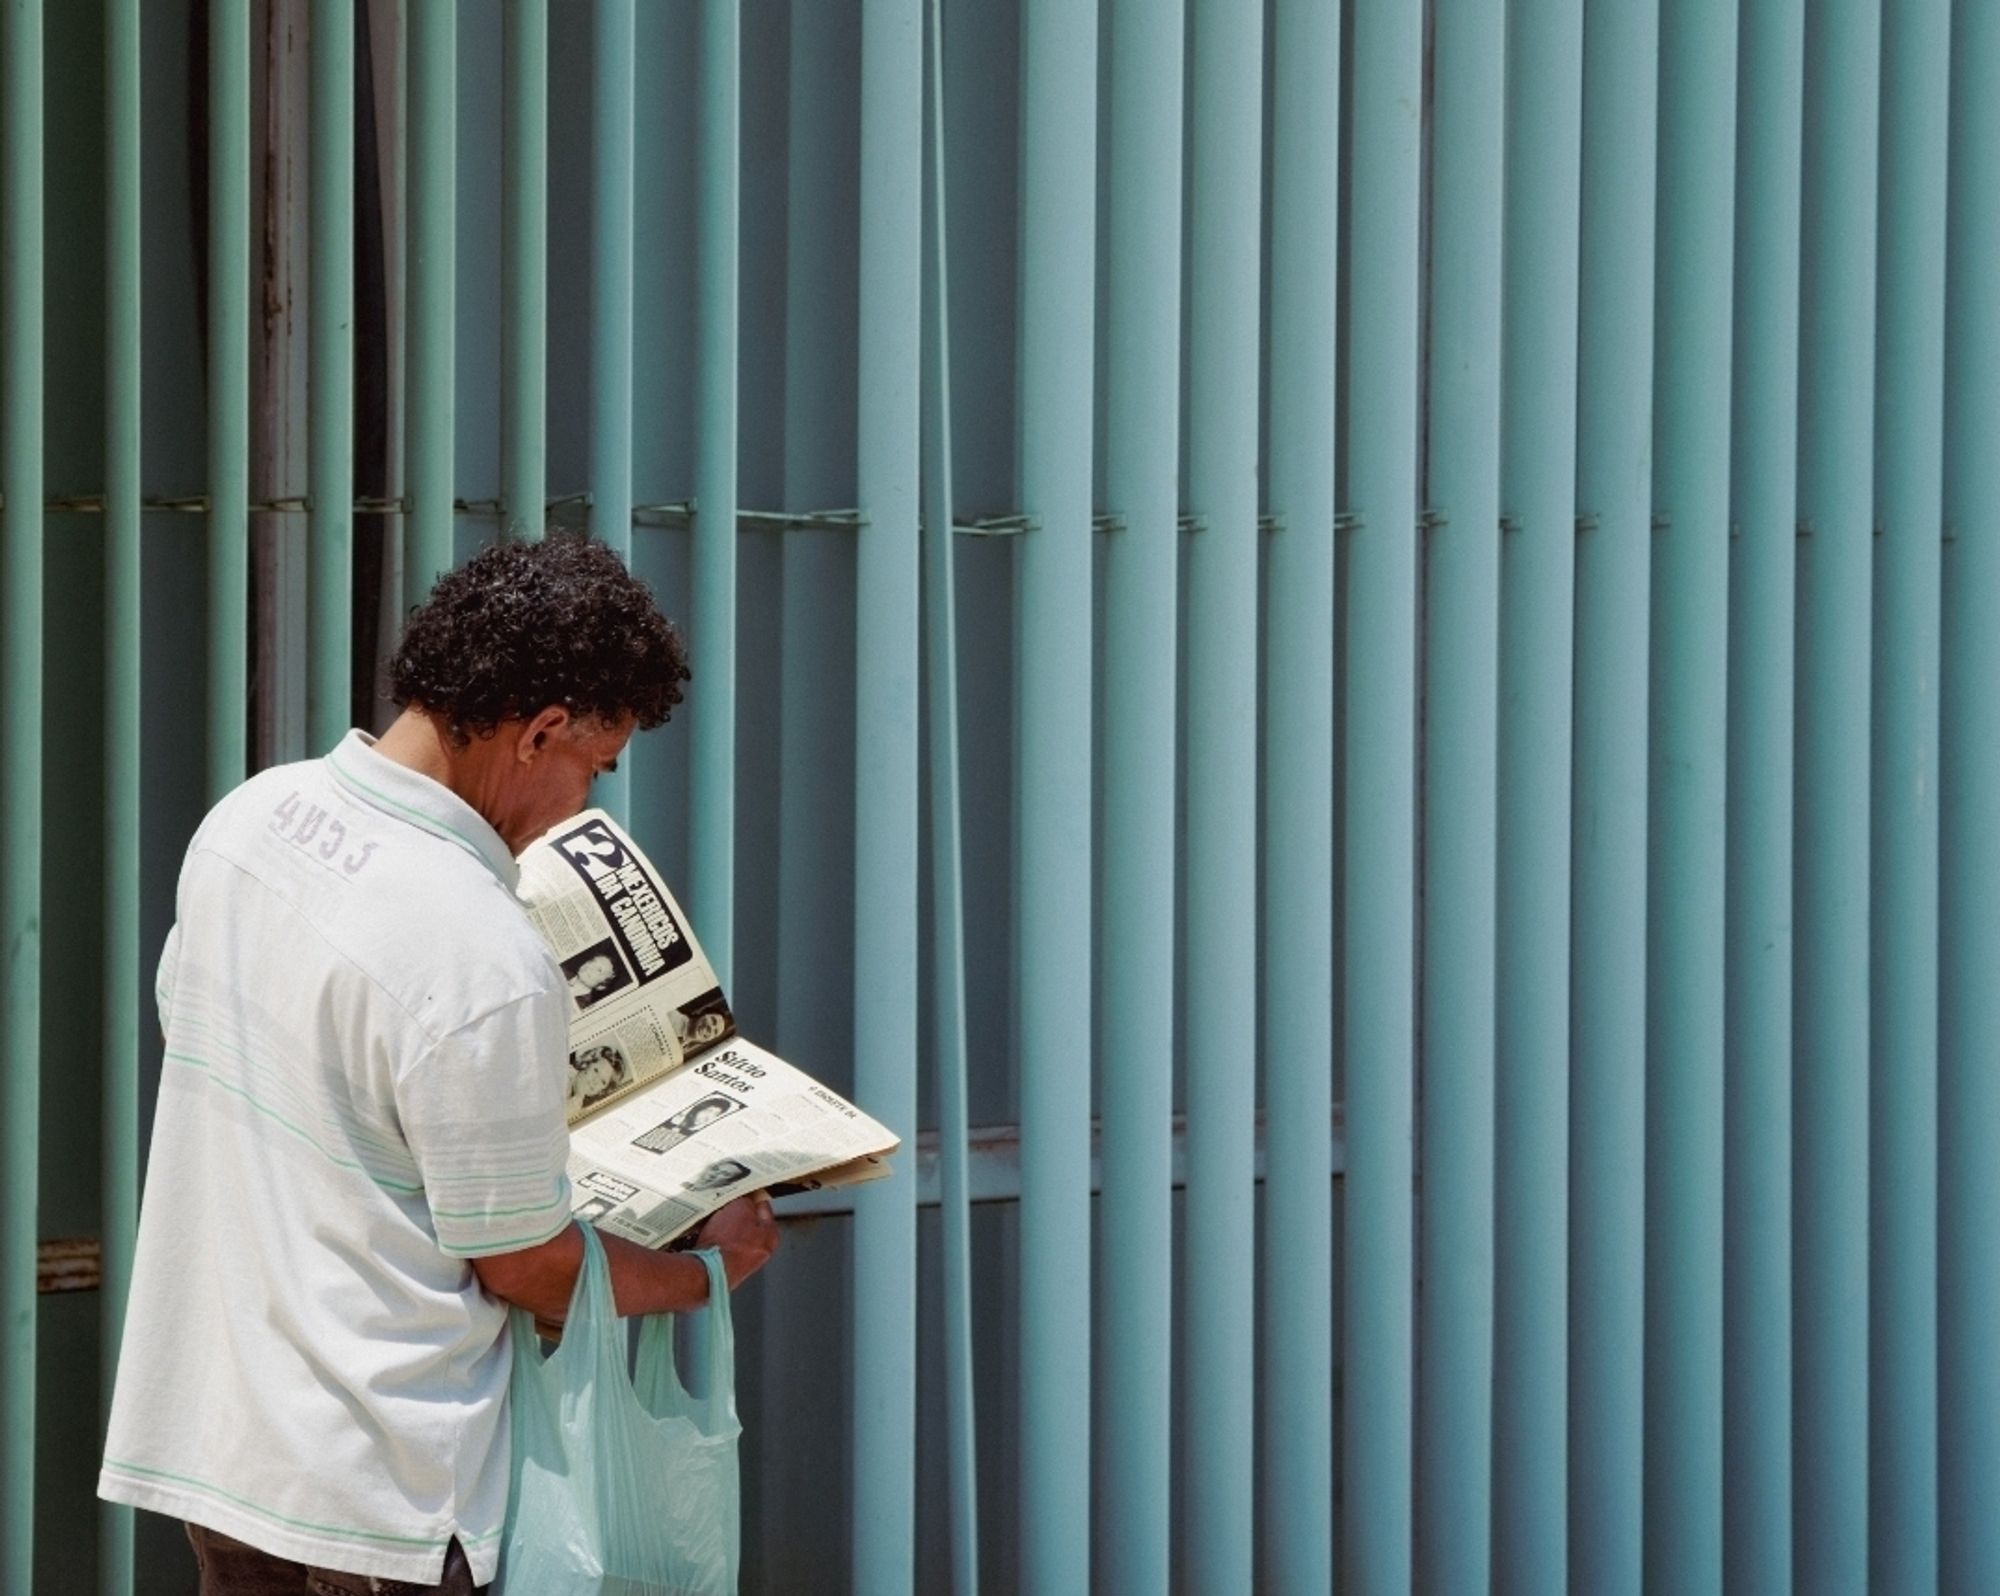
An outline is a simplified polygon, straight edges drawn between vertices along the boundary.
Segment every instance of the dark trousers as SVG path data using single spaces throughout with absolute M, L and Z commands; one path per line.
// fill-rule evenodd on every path
M 264 1552 L 204 1527 L 189 1524 L 185 1527 L 199 1567 L 201 1596 L 378 1596 L 468 1596 L 487 1587 L 475 1587 L 462 1547 L 455 1540 L 449 1545 L 441 1582 L 431 1585 L 312 1567 Z

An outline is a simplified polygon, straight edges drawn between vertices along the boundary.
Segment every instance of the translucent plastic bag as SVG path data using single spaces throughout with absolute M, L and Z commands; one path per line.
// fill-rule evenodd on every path
M 671 1316 L 651 1316 L 641 1326 L 635 1374 L 628 1374 L 625 1328 L 617 1319 L 602 1245 L 590 1225 L 584 1224 L 585 1255 L 561 1344 L 544 1359 L 531 1319 L 517 1308 L 512 1315 L 513 1365 L 511 1379 L 512 1472 L 510 1501 L 497 1589 L 507 1596 L 733 1596 L 737 1588 L 740 1507 L 733 1339 L 727 1283 L 716 1251 L 696 1252 L 709 1272 L 709 1304 L 691 1317 L 706 1375 L 699 1398 L 690 1394 L 675 1367 Z

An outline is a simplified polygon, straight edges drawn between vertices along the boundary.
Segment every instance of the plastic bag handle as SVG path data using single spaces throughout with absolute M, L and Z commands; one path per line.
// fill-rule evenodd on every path
M 572 1369 L 581 1363 L 594 1366 L 584 1379 L 628 1383 L 623 1354 L 623 1341 L 617 1330 L 617 1314 L 606 1256 L 600 1238 L 589 1222 L 577 1222 L 583 1244 L 583 1259 L 573 1291 L 560 1342 L 548 1359 L 557 1368 Z M 568 1387 L 576 1382 L 566 1375 L 562 1382 Z
M 734 1396 L 734 1340 L 729 1285 L 718 1249 L 707 1248 L 689 1254 L 702 1262 L 708 1277 L 708 1302 L 690 1314 L 700 1316 L 701 1339 L 690 1361 L 702 1376 L 700 1397 L 694 1395 L 678 1369 L 674 1351 L 674 1315 L 650 1315 L 641 1327 L 635 1385 L 647 1405 L 657 1412 L 672 1404 L 698 1414 L 703 1431 L 711 1435 L 738 1428 Z
M 708 1273 L 709 1297 L 703 1312 L 705 1383 L 701 1400 L 713 1419 L 735 1421 L 733 1308 L 730 1287 L 718 1248 L 697 1251 Z

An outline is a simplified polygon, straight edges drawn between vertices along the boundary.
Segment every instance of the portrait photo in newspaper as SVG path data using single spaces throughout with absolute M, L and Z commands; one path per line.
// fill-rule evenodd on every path
M 684 1055 L 692 1055 L 725 1038 L 733 1030 L 734 1020 L 721 988 L 716 987 L 696 998 L 673 1009 L 671 1022 Z
M 578 1010 L 586 1010 L 598 1002 L 630 986 L 634 980 L 612 939 L 605 939 L 559 962 L 568 984 L 570 995 Z
M 630 1064 L 623 1051 L 615 1042 L 599 1041 L 585 1046 L 570 1054 L 570 1072 L 566 1113 L 572 1119 L 628 1084 L 633 1078 Z
M 692 1192 L 717 1192 L 726 1191 L 748 1179 L 753 1172 L 751 1166 L 739 1159 L 727 1158 L 711 1163 L 692 1179 L 684 1183 L 683 1189 Z
M 634 1146 L 655 1154 L 668 1152 L 685 1141 L 743 1108 L 743 1101 L 724 1092 L 711 1092 L 632 1140 Z

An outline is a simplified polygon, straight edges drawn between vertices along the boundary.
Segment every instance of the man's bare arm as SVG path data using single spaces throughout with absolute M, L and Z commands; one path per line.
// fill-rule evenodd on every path
M 495 1297 L 525 1309 L 545 1324 L 558 1325 L 564 1321 L 583 1258 L 583 1241 L 575 1223 L 533 1248 L 475 1259 L 472 1264 L 484 1288 Z M 652 1251 L 617 1236 L 600 1232 L 618 1313 L 626 1316 L 685 1311 L 701 1306 L 708 1297 L 707 1273 L 699 1260 L 686 1253 Z M 766 1263 L 778 1244 L 778 1231 L 766 1193 L 738 1199 L 709 1218 L 697 1238 L 700 1246 L 718 1248 L 732 1290 Z

